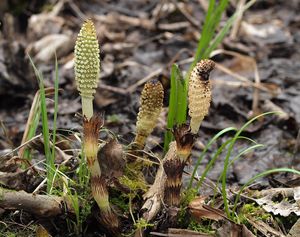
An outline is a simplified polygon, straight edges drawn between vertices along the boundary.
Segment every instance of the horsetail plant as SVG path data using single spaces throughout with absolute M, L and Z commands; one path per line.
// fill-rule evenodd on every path
M 136 130 L 136 134 L 134 142 L 136 149 L 143 149 L 145 145 L 146 138 L 150 135 L 155 127 L 163 105 L 163 101 L 164 93 L 162 84 L 157 80 L 153 80 L 146 83 L 142 91 L 141 95 L 139 112 L 137 117 Z
M 96 31 L 94 25 L 92 21 L 88 19 L 84 23 L 77 38 L 75 49 L 75 77 L 77 84 L 78 91 L 80 92 L 82 104 L 82 111 L 84 116 L 88 119 L 92 118 L 93 112 L 93 95 L 96 91 L 97 86 L 99 78 L 100 67 L 99 50 L 99 46 L 97 38 Z
M 191 118 L 190 123 L 191 131 L 193 134 L 197 134 L 202 121 L 207 114 L 210 106 L 211 98 L 211 87 L 209 79 L 209 74 L 213 69 L 215 64 L 212 60 L 204 59 L 205 60 L 200 60 L 192 70 L 189 82 L 188 95 L 188 100 L 189 114 Z
M 182 177 L 184 168 L 190 156 L 192 147 L 193 147 L 195 135 L 191 133 L 188 125 L 184 124 L 180 126 L 175 128 L 173 132 L 174 133 L 175 141 L 170 143 L 169 149 L 164 159 L 163 165 L 167 178 L 165 186 L 165 203 L 170 206 L 179 207 L 181 199 L 180 193 L 182 184 Z
M 84 137 L 83 142 L 84 152 L 91 175 L 91 186 L 92 194 L 100 210 L 100 216 L 99 221 L 110 233 L 116 235 L 118 228 L 118 219 L 110 207 L 108 191 L 106 185 L 105 177 L 101 173 L 101 169 L 97 158 L 98 148 L 98 138 L 100 130 L 104 122 L 100 115 L 93 115 L 93 94 L 95 93 L 99 77 L 100 68 L 99 51 L 99 47 L 95 29 L 93 22 L 90 20 L 86 20 L 83 25 L 78 36 L 75 47 L 75 76 L 77 84 L 77 88 L 80 93 L 82 102 L 83 122 Z

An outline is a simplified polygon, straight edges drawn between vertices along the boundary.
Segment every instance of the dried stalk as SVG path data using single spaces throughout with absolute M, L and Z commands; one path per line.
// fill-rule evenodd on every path
M 41 195 L 31 194 L 24 191 L 14 191 L 2 188 L 0 188 L 0 207 L 4 209 L 15 210 L 23 210 L 27 212 L 31 213 L 40 217 L 51 217 L 61 215 L 65 213 L 67 209 L 69 212 L 74 213 L 73 207 L 65 198 L 52 195 Z

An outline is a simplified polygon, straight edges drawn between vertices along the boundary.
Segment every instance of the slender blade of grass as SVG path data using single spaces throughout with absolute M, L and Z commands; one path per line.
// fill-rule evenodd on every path
M 267 112 L 259 115 L 253 118 L 243 125 L 236 133 L 231 142 L 226 155 L 224 163 L 224 167 L 221 175 L 222 179 L 222 194 L 224 205 L 224 209 L 229 219 L 230 217 L 229 205 L 228 203 L 226 189 L 226 181 L 227 173 L 229 165 L 229 160 L 235 143 L 237 139 L 244 130 L 245 129 L 252 123 L 259 118 L 264 116 L 279 113 L 275 111 L 276 112 Z
M 235 157 L 230 161 L 229 166 L 233 165 L 235 161 L 239 159 L 242 155 L 246 154 L 251 151 L 255 149 L 264 147 L 266 145 L 260 144 L 257 144 L 253 145 L 249 147 L 248 147 L 242 151 Z
M 40 72 L 39 72 L 30 56 L 28 55 L 31 64 L 33 68 L 39 84 L 40 92 L 41 111 L 42 125 L 42 131 L 44 142 L 44 147 L 46 160 L 47 174 L 47 192 L 50 192 L 53 182 L 55 170 L 54 161 L 52 158 L 51 154 L 50 145 L 50 139 L 48 121 L 46 103 L 46 98 L 44 85 L 43 78 Z
M 196 188 L 196 190 L 199 190 L 207 174 L 214 164 L 217 159 L 226 147 L 231 141 L 232 141 L 233 137 L 225 142 L 219 147 L 217 151 L 209 162 L 202 174 L 201 177 L 197 183 Z M 239 155 L 232 160 L 236 160 L 241 156 L 251 150 L 259 147 L 263 146 L 262 144 L 258 144 L 253 140 L 243 136 L 239 136 L 238 139 L 242 139 L 247 140 L 255 144 L 255 145 L 252 146 L 239 153 Z
M 210 0 L 207 12 L 202 30 L 200 40 L 199 38 L 197 49 L 195 55 L 194 60 L 190 67 L 189 71 L 193 70 L 192 69 L 200 59 L 202 52 L 207 41 L 209 41 L 208 34 L 209 33 L 207 33 L 209 29 L 208 28 L 209 24 L 208 24 L 210 20 L 213 13 L 215 4 L 215 0 Z
M 165 133 L 164 142 L 164 152 L 167 152 L 169 145 L 169 143 L 173 140 L 173 136 L 171 130 L 175 125 L 179 125 L 180 124 L 185 123 L 186 119 L 187 107 L 187 93 L 184 79 L 183 78 L 182 74 L 178 66 L 179 65 L 174 64 L 172 65 L 171 74 L 171 86 L 170 91 L 169 108 L 167 122 L 167 127 L 168 131 Z
M 228 0 L 221 0 L 221 1 L 216 8 L 215 5 L 215 0 L 210 0 L 209 3 L 208 11 L 207 12 L 202 30 L 200 40 L 199 38 L 197 49 L 194 58 L 193 62 L 190 66 L 188 71 L 185 77 L 186 81 L 186 89 L 188 86 L 188 81 L 192 70 L 196 64 L 200 59 L 204 59 L 208 57 L 205 53 L 211 42 L 221 19 L 221 17 L 226 8 L 228 4 Z
M 214 142 L 220 137 L 225 134 L 232 131 L 236 131 L 237 129 L 233 127 L 229 127 L 222 130 L 213 137 L 208 143 L 205 147 L 200 156 L 197 160 L 196 165 L 195 163 L 194 169 L 192 173 L 188 187 L 188 190 L 192 188 L 193 181 L 198 168 L 200 164 L 206 153 L 212 144 Z
M 223 28 L 221 30 L 210 43 L 209 47 L 207 47 L 203 55 L 204 55 L 204 58 L 208 58 L 210 54 L 222 41 L 230 29 L 236 19 L 240 13 L 241 12 L 235 12 L 227 21 Z M 244 12 L 245 11 L 253 5 L 256 1 L 257 0 L 252 0 L 245 5 L 242 11 Z
M 53 125 L 52 142 L 52 160 L 54 163 L 55 157 L 55 150 L 56 138 L 57 122 L 58 104 L 58 91 L 59 83 L 58 68 L 58 64 L 56 54 L 55 55 L 55 72 L 54 89 L 54 110 Z

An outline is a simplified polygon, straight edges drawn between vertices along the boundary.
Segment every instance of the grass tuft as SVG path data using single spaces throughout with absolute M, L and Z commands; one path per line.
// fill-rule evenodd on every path
M 46 96 L 43 77 L 39 70 L 37 69 L 31 57 L 28 55 L 31 64 L 34 70 L 36 77 L 38 81 L 40 93 L 40 106 L 41 110 L 42 128 L 43 139 L 45 155 L 46 159 L 47 181 L 47 193 L 51 194 L 51 190 L 54 182 L 55 172 L 56 169 L 54 163 L 54 157 L 51 153 L 50 146 L 50 137 L 48 121 L 48 116 L 46 104 Z

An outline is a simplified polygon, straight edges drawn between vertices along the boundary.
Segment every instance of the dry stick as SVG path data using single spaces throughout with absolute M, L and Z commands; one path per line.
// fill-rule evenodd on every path
M 209 1 L 205 0 L 198 0 L 199 3 L 205 12 L 207 12 L 209 4 Z
M 127 88 L 126 92 L 129 94 L 135 91 L 136 89 L 137 88 L 142 85 L 146 82 L 150 80 L 154 77 L 158 76 L 159 74 L 163 72 L 163 68 L 160 68 L 156 70 L 149 74 L 145 77 L 140 80 L 134 84 Z
M 179 21 L 181 22 L 169 23 L 162 23 L 158 24 L 158 28 L 159 30 L 172 31 L 176 31 L 184 29 L 189 28 L 191 24 L 189 22 L 185 21 Z
M 282 109 L 282 108 L 275 104 L 270 100 L 266 100 L 262 103 L 261 107 L 263 112 L 276 111 L 280 112 L 275 114 L 274 115 L 278 117 L 279 120 L 284 121 L 288 120 L 290 118 L 289 114 Z
M 125 24 L 136 27 L 141 27 L 146 29 L 151 30 L 155 29 L 155 25 L 153 21 L 149 19 L 145 18 L 141 18 L 128 16 L 117 13 L 111 13 L 107 15 L 94 15 L 95 20 L 108 24 Z
M 88 19 L 87 18 L 87 17 L 80 9 L 73 1 L 67 1 L 67 3 L 68 3 L 70 7 L 74 12 L 77 16 L 79 18 L 82 20 Z
M 23 135 L 22 139 L 21 144 L 23 144 L 27 141 L 28 137 L 29 130 L 32 123 L 35 115 L 36 115 L 35 112 L 37 108 L 39 101 L 40 95 L 39 91 L 37 91 L 34 97 L 29 114 L 28 118 Z M 21 158 L 23 158 L 24 153 L 25 149 L 25 147 L 21 147 L 19 150 L 18 155 Z
M 0 203 L 0 207 L 4 209 L 11 210 L 24 210 L 35 215 L 42 217 L 48 217 L 60 215 L 64 214 L 66 211 L 74 213 L 72 205 L 64 198 L 52 195 L 39 195 L 26 193 L 25 191 L 14 191 L 5 189 L 0 187 L 0 197 L 1 195 Z
M 173 0 L 172 1 L 173 3 L 176 7 L 192 25 L 198 29 L 200 24 L 196 19 L 187 12 L 183 5 L 183 3 L 181 4 L 180 5 L 177 1 Z
M 121 88 L 108 85 L 100 84 L 98 87 L 98 88 L 110 91 L 117 94 L 123 95 L 127 95 L 127 93 L 126 89 Z
M 240 0 L 237 6 L 237 10 L 238 14 L 236 19 L 232 27 L 232 29 L 230 34 L 230 38 L 233 40 L 237 39 L 236 38 L 240 27 L 244 12 L 244 7 L 246 0 Z
M 3 156 L 7 156 L 14 153 L 20 149 L 26 146 L 33 141 L 38 138 L 42 137 L 42 134 L 39 134 L 35 136 L 18 147 L 10 151 Z
M 161 0 L 160 2 L 159 0 L 157 4 L 154 8 L 151 13 L 152 17 L 152 21 L 156 24 L 159 20 L 161 16 L 163 7 L 165 3 L 168 0 Z
M 222 50 L 217 50 L 212 53 L 213 54 L 223 53 L 229 55 L 239 58 L 242 60 L 246 60 L 250 63 L 253 68 L 254 72 L 255 83 L 251 82 L 253 85 L 254 89 L 253 94 L 252 111 L 254 116 L 258 114 L 259 114 L 258 108 L 259 104 L 259 89 L 265 88 L 261 85 L 256 60 L 248 56 L 242 55 L 238 53 L 220 49 Z M 249 81 L 247 78 L 246 80 L 242 77 L 228 69 L 218 64 L 217 67 L 222 70 L 224 71 L 224 69 L 228 73 L 235 76 L 237 78 L 244 81 L 248 81 L 249 83 Z M 270 92 L 268 89 L 265 91 Z
M 230 75 L 239 80 L 246 83 L 248 85 L 263 91 L 270 93 L 272 93 L 269 89 L 259 84 L 256 84 L 248 80 L 247 78 L 240 75 L 225 67 L 220 64 L 216 63 L 215 67 L 221 71 L 225 72 L 225 73 Z
M 225 67 L 220 64 L 216 63 L 216 68 L 230 75 L 243 82 L 247 83 L 251 86 L 258 89 L 269 93 L 273 93 L 271 90 L 266 87 L 265 87 L 260 84 L 258 85 L 254 83 L 247 78 L 240 75 Z M 246 59 L 251 61 L 251 63 L 256 62 L 252 58 L 238 53 L 226 50 L 220 49 L 216 50 L 215 50 L 209 55 L 212 57 L 221 54 L 229 55 L 235 57 L 242 59 L 240 60 L 244 60 Z

